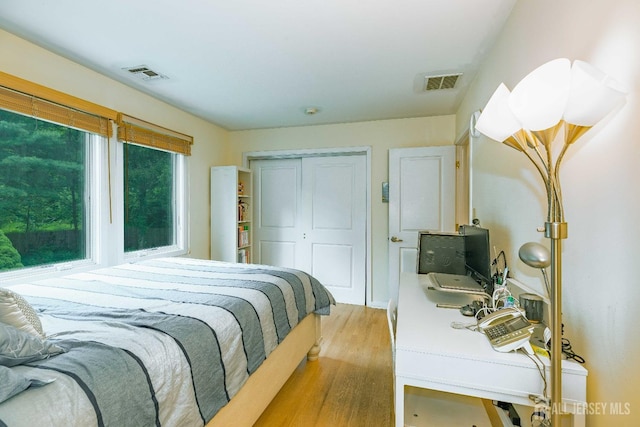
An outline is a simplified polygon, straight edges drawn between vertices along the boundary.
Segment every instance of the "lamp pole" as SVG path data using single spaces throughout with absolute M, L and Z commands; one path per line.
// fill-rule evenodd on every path
M 551 343 L 551 402 L 550 406 L 552 426 L 561 426 L 562 392 L 562 342 L 561 338 L 562 332 L 562 288 L 561 284 L 562 264 L 562 240 L 567 238 L 567 222 L 547 222 L 545 225 L 545 236 L 551 240 L 551 295 L 552 317 L 551 322 L 552 326 Z

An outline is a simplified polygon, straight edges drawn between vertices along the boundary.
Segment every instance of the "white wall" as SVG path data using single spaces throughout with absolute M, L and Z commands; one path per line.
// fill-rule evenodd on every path
M 569 238 L 563 241 L 563 316 L 566 337 L 570 339 L 575 350 L 587 359 L 589 412 L 587 418 L 587 426 L 640 426 L 640 396 L 637 392 L 640 375 L 640 341 L 636 326 L 639 322 L 637 308 L 640 301 L 640 279 L 636 265 L 640 257 L 640 194 L 636 186 L 640 181 L 640 83 L 640 3 L 636 0 L 599 0 L 588 2 L 577 0 L 528 0 L 518 2 L 498 42 L 486 60 L 458 113 L 456 134 L 465 131 L 470 113 L 483 107 L 500 81 L 512 88 L 529 72 L 546 61 L 560 57 L 585 60 L 615 77 L 630 88 L 626 105 L 605 123 L 601 123 L 580 139 L 567 156 L 561 173 L 566 217 L 569 228 Z M 541 182 L 524 156 L 512 149 L 485 138 L 473 142 L 473 206 L 483 225 L 491 229 L 493 243 L 506 252 L 515 277 L 529 283 L 540 282 L 540 275 L 519 261 L 517 255 L 518 246 L 528 241 L 548 242 L 536 230 L 546 219 L 546 203 Z M 612 415 L 611 403 L 629 404 L 630 415 Z M 595 403 L 607 403 L 607 407 L 595 407 Z
M 372 173 L 371 177 L 372 197 L 371 205 L 372 225 L 372 292 L 369 299 L 373 305 L 383 307 L 388 300 L 388 204 L 381 202 L 381 183 L 388 180 L 388 148 L 452 145 L 454 141 L 455 116 L 440 116 L 438 117 L 377 121 L 342 124 L 231 132 L 229 138 L 231 154 L 229 158 L 233 164 L 242 165 L 242 153 L 251 151 L 371 146 L 372 156 Z
M 209 258 L 209 167 L 227 163 L 224 143 L 228 134 L 226 130 L 184 112 L 79 65 L 49 52 L 0 29 L 0 44 L 2 51 L 0 58 L 0 70 L 7 73 L 133 116 L 193 136 L 192 156 L 188 160 L 190 191 L 189 221 L 191 257 Z

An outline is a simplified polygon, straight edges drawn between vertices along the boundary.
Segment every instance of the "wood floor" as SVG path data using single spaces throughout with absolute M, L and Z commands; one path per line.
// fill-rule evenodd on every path
M 331 315 L 322 319 L 323 341 L 319 360 L 314 362 L 303 361 L 298 367 L 255 425 L 259 427 L 268 426 L 340 427 L 345 426 L 389 427 L 393 423 L 392 400 L 392 360 L 386 314 L 385 310 L 353 305 L 339 304 L 332 309 Z

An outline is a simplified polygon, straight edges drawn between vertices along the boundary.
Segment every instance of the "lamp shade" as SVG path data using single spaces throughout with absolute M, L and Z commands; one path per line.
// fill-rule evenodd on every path
M 488 137 L 497 141 L 502 142 L 522 128 L 520 123 L 513 114 L 510 109 L 508 103 L 510 92 L 508 88 L 502 83 L 501 83 L 491 97 L 476 123 L 475 129 Z
M 581 126 L 593 126 L 603 118 L 618 105 L 625 98 L 625 92 L 617 82 L 598 69 L 583 61 L 575 60 L 571 69 L 571 80 L 569 96 L 563 119 L 568 123 Z
M 555 126 L 563 117 L 569 94 L 571 77 L 571 62 L 565 58 L 560 58 L 548 62 L 537 68 L 522 79 L 510 94 L 508 103 L 514 115 L 520 122 L 523 128 L 532 131 L 541 131 Z
M 519 258 L 528 266 L 541 269 L 549 266 L 551 262 L 550 252 L 547 248 L 539 243 L 533 242 L 530 242 L 523 244 L 519 250 Z

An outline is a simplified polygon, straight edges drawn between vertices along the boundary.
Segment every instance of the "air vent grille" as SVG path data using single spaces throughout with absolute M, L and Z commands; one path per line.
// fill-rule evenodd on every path
M 139 66 L 123 68 L 129 73 L 130 77 L 131 76 L 146 82 L 151 81 L 167 79 L 169 78 L 167 76 L 155 71 L 144 65 L 139 65 Z
M 425 91 L 438 90 L 446 89 L 450 89 L 454 88 L 456 83 L 458 79 L 462 74 L 454 74 L 452 75 L 426 76 L 425 79 Z

